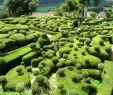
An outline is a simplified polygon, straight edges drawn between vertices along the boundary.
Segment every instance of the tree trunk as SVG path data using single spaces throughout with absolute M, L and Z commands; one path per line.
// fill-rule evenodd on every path
M 82 5 L 82 9 L 81 20 L 85 19 L 84 18 L 84 7 L 85 7 L 83 3 Z

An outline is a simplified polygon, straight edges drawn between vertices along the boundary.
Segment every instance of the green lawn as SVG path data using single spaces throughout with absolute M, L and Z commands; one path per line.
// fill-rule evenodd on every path
M 39 6 L 36 11 L 39 12 L 50 12 L 50 11 L 54 12 L 58 6 L 59 5 L 51 5 L 49 6 Z

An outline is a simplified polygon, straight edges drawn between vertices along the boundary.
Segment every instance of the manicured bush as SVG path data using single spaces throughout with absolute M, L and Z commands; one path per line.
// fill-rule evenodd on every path
M 97 52 L 99 52 L 99 48 L 100 50 L 99 46 L 96 46 L 94 47 Z
M 46 59 L 42 61 L 41 61 L 38 66 L 40 70 L 40 73 L 43 75 L 48 76 L 51 72 L 52 71 L 54 66 L 52 61 L 50 59 Z
M 6 81 L 6 77 L 4 76 L 0 76 L 0 83 L 2 83 Z
M 69 44 L 69 47 L 72 48 L 73 46 L 73 44 Z
M 34 95 L 38 93 L 39 94 L 40 93 L 40 89 L 39 88 L 38 83 L 36 83 L 31 86 L 32 94 Z
M 26 64 L 26 66 L 30 65 L 32 59 L 36 57 L 37 57 L 37 52 L 31 52 L 22 57 L 22 61 Z
M 12 34 L 9 38 L 14 40 L 17 41 L 17 44 L 20 45 L 20 46 L 25 44 L 26 40 L 25 35 L 18 33 L 14 34 Z
M 75 90 L 71 90 L 73 91 L 70 91 L 68 95 L 79 95 L 77 91 Z
M 111 51 L 111 46 L 106 46 L 105 48 L 106 52 L 110 53 Z
M 34 83 L 37 82 L 39 87 L 40 86 L 47 88 L 46 87 L 48 88 L 49 87 L 49 83 L 47 77 L 40 75 L 39 74 L 36 78 Z
M 36 47 L 36 44 L 35 43 L 31 43 L 30 46 L 30 47 L 33 51 Z
M 76 47 L 73 49 L 76 51 L 79 49 Z
M 56 55 L 56 52 L 53 50 L 47 50 L 49 51 L 45 52 L 45 56 L 50 58 Z
M 20 85 L 16 87 L 16 92 L 23 92 L 24 91 L 24 87 L 21 85 Z
M 73 68 L 75 67 L 71 66 L 66 67 L 69 69 L 67 70 L 73 71 L 75 69 Z
M 2 44 L 0 41 L 0 50 L 4 50 L 6 46 L 6 44 L 2 42 Z
M 59 60 L 60 59 L 56 56 L 54 57 L 52 57 L 52 62 L 55 64 L 57 64 Z
M 22 64 L 25 68 L 26 64 L 23 62 L 21 62 L 21 66 Z
M 22 73 L 22 68 L 20 67 L 19 66 L 16 70 L 17 73 L 20 74 Z
M 104 41 L 102 40 L 100 40 L 99 43 L 100 45 L 104 45 Z
M 63 57 L 64 52 L 65 54 L 69 54 L 70 50 L 69 48 L 63 48 L 65 49 L 60 49 L 59 52 L 60 57 Z
M 72 61 L 70 60 L 66 60 L 65 62 L 66 66 L 70 66 L 74 65 Z
M 44 67 L 41 63 L 39 66 L 38 64 L 38 68 L 41 69 Z
M 63 84 L 59 84 L 58 87 L 59 89 L 63 89 L 64 87 L 64 85 Z
M 38 38 L 39 37 L 35 36 L 37 34 L 33 35 L 35 34 L 27 34 L 26 37 L 27 42 L 36 42 Z
M 71 78 L 73 82 L 77 82 L 78 80 L 77 75 L 72 75 Z
M 98 68 L 99 70 L 103 70 L 104 68 L 104 64 L 100 63 L 99 65 L 98 63 Z
M 26 35 L 26 30 L 20 30 L 19 33 Z
M 67 89 L 64 88 L 60 89 L 60 94 L 63 95 L 61 94 L 66 94 L 66 90 Z
M 51 59 L 53 56 L 53 54 L 49 54 L 48 57 L 49 58 Z
M 31 61 L 31 66 L 34 67 L 38 67 L 38 65 L 43 59 L 43 57 L 39 57 L 37 58 L 33 58 Z
M 77 62 L 76 67 L 78 70 L 81 69 L 82 66 L 79 62 L 78 64 Z
M 46 45 L 50 44 L 50 41 L 47 35 L 48 34 L 43 34 L 45 33 L 41 34 L 38 40 L 38 42 L 42 48 L 45 44 Z
M 86 39 L 85 42 L 88 46 L 91 42 L 91 40 L 90 39 Z
M 27 66 L 29 67 L 26 67 L 27 72 L 32 72 L 32 70 L 31 66 Z
M 89 73 L 88 72 L 84 72 L 82 73 L 84 78 L 85 78 L 89 77 Z
M 33 70 L 33 75 L 37 76 L 38 74 L 39 76 L 39 70 L 35 70 L 34 72 Z
M 65 75 L 65 70 L 64 69 L 60 69 L 59 68 L 58 73 L 60 77 L 64 77 Z
M 82 55 L 86 55 L 86 52 L 84 51 L 81 52 Z

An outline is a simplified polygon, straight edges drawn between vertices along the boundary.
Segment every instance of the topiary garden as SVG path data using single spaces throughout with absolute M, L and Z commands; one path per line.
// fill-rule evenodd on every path
M 113 32 L 112 33 L 113 27 L 113 18 L 99 19 L 85 18 L 79 29 L 75 28 L 75 22 L 77 18 L 63 17 L 56 16 L 52 17 L 32 17 L 23 16 L 16 18 L 10 18 L 0 19 L 0 95 L 113 95 L 113 69 L 112 54 Z M 107 26 L 106 24 L 107 21 Z

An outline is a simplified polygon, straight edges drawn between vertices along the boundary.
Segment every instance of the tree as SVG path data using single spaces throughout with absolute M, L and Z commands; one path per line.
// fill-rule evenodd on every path
M 90 0 L 79 0 L 79 4 L 80 3 L 82 7 L 81 12 L 81 18 L 83 21 L 84 15 L 84 11 L 85 5 L 89 4 Z M 94 5 L 97 6 L 98 6 L 101 0 L 94 0 Z
M 76 0 L 65 0 L 65 2 L 61 5 L 59 9 L 61 13 L 62 12 L 68 12 L 69 14 L 74 12 L 74 11 L 78 10 L 78 2 L 77 4 Z
M 8 10 L 10 16 L 14 16 L 27 15 L 32 14 L 32 13 L 36 8 L 38 3 L 37 0 L 5 0 L 4 2 L 5 4 L 8 9 Z

